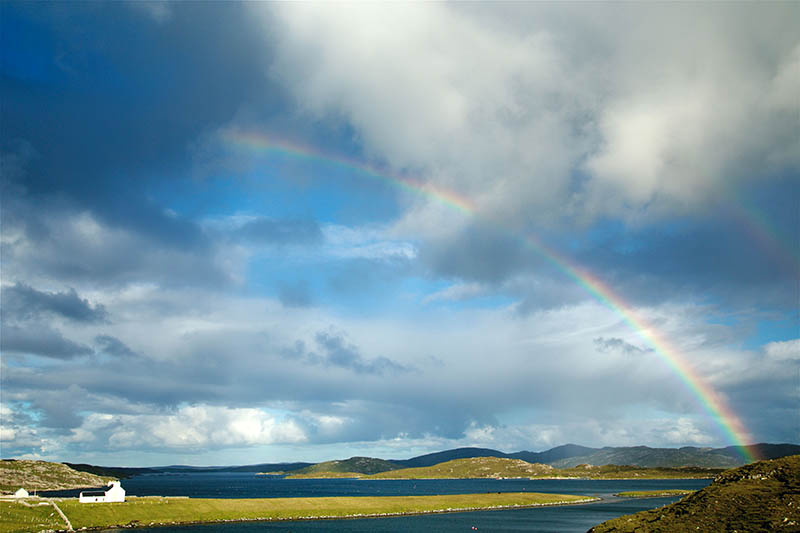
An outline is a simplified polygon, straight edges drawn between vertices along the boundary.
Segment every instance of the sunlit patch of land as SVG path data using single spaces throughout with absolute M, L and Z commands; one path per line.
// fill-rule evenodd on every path
M 545 464 L 529 463 L 523 460 L 491 457 L 475 457 L 444 462 L 433 466 L 394 470 L 367 476 L 363 475 L 360 479 L 443 479 L 488 478 L 503 479 L 514 478 L 537 479 L 558 479 L 569 478 L 592 479 L 695 479 L 712 478 L 724 470 L 695 467 L 663 468 L 649 468 L 613 465 L 594 466 L 590 465 L 582 465 L 572 468 L 559 469 Z M 315 477 L 325 477 L 324 473 L 318 472 Z
M 628 491 L 617 493 L 615 496 L 627 498 L 653 498 L 675 496 L 682 496 L 694 493 L 696 490 L 676 489 L 667 489 L 665 490 L 630 491 Z
M 597 500 L 586 496 L 536 493 L 489 493 L 475 494 L 421 496 L 342 497 L 235 499 L 208 499 L 152 497 L 130 498 L 125 503 L 81 504 L 75 499 L 61 499 L 57 502 L 76 530 L 82 528 L 105 528 L 117 526 L 152 526 L 156 525 L 237 521 L 303 520 L 374 517 L 496 509 L 575 504 Z M 0 520 L 0 533 L 32 530 L 19 528 L 18 524 L 28 524 L 40 519 L 40 510 L 14 502 L 0 502 L 0 514 L 14 516 L 14 521 Z
M 356 472 L 327 472 L 319 471 L 321 472 L 299 473 L 292 473 L 285 476 L 286 479 L 345 479 L 369 477 L 364 474 Z
M 0 501 L 0 532 L 7 533 L 19 533 L 37 531 L 64 529 L 65 524 L 52 505 L 39 505 L 35 498 L 27 505 L 14 501 Z

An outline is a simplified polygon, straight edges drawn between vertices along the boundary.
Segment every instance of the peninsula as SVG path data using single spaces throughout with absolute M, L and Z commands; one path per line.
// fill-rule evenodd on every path
M 150 497 L 130 498 L 125 503 L 95 504 L 81 504 L 75 499 L 55 499 L 75 529 L 99 529 L 115 527 L 144 527 L 151 526 L 246 521 L 312 520 L 381 517 L 421 514 L 506 509 L 586 503 L 599 499 L 580 495 L 529 493 L 487 493 L 425 496 L 336 497 L 236 499 L 210 499 Z M 0 525 L 0 533 L 30 532 L 32 524 L 40 524 L 42 520 L 53 522 L 53 517 L 42 516 L 41 507 L 0 500 L 0 512 L 4 518 Z M 49 529 L 60 529 L 50 523 Z

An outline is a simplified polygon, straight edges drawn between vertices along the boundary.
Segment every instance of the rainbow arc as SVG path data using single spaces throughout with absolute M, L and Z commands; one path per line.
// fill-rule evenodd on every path
M 630 304 L 599 278 L 533 235 L 527 235 L 520 238 L 527 246 L 584 289 L 594 298 L 615 312 L 664 362 L 681 380 L 730 443 L 738 447 L 745 462 L 751 462 L 757 459 L 749 444 L 754 442 L 750 433 L 724 397 L 715 390 L 693 367 L 683 354 L 677 349 Z M 454 192 L 437 187 L 423 180 L 391 173 L 357 160 L 334 154 L 329 154 L 301 145 L 270 137 L 254 130 L 229 129 L 222 132 L 222 139 L 231 146 L 237 149 L 263 154 L 273 152 L 300 159 L 314 161 L 323 161 L 328 164 L 356 171 L 364 175 L 390 183 L 396 187 L 434 200 L 452 209 L 470 216 L 481 218 L 479 211 L 472 201 Z

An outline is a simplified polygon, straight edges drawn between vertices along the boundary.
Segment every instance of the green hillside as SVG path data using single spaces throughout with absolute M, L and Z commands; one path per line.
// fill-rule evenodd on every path
M 19 460 L 1 460 L 0 465 L 0 492 L 13 492 L 20 488 L 24 488 L 30 492 L 34 490 L 61 490 L 66 489 L 100 487 L 105 485 L 114 478 L 97 476 L 89 473 L 77 471 L 63 464 L 43 461 Z
M 800 532 L 800 455 L 760 462 L 727 471 L 719 475 L 711 485 L 668 506 L 610 520 L 591 529 L 592 533 L 650 533 L 691 531 L 716 532 L 785 531 Z
M 349 459 L 329 461 L 315 464 L 292 472 L 291 474 L 306 477 L 313 474 L 330 473 L 351 473 L 368 475 L 397 469 L 401 467 L 391 462 L 381 459 L 365 457 L 353 457 Z
M 662 448 L 652 448 L 644 446 L 634 447 L 612 447 L 600 449 L 587 454 L 562 459 L 549 463 L 559 468 L 569 468 L 582 464 L 605 465 L 610 464 L 639 466 L 644 467 L 671 467 L 688 465 L 715 468 L 731 468 L 743 465 L 740 454 L 731 455 L 724 450 L 718 449 L 688 447 L 676 449 Z
M 379 473 L 369 477 L 377 479 L 411 479 L 434 478 L 498 478 L 539 477 L 545 475 L 554 476 L 555 469 L 547 465 L 528 463 L 522 460 L 491 457 L 473 457 L 475 458 L 456 459 L 428 467 L 409 468 Z
M 583 465 L 568 469 L 557 469 L 549 465 L 530 463 L 517 459 L 489 457 L 477 457 L 449 461 L 429 467 L 410 468 L 384 472 L 369 476 L 373 479 L 432 479 L 475 478 L 571 478 L 616 479 L 710 478 L 720 473 L 720 469 L 709 469 L 689 467 L 679 468 L 644 468 L 629 466 L 606 465 L 602 466 Z

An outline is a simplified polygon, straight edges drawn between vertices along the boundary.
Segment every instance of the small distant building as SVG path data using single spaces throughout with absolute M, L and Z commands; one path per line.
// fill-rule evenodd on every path
M 17 498 L 27 498 L 30 496 L 29 495 L 28 491 L 23 488 L 20 488 L 15 492 L 14 497 Z
M 125 491 L 121 486 L 120 481 L 109 482 L 109 488 L 105 491 L 89 491 L 81 492 L 79 496 L 79 503 L 100 503 L 121 502 L 125 502 Z

